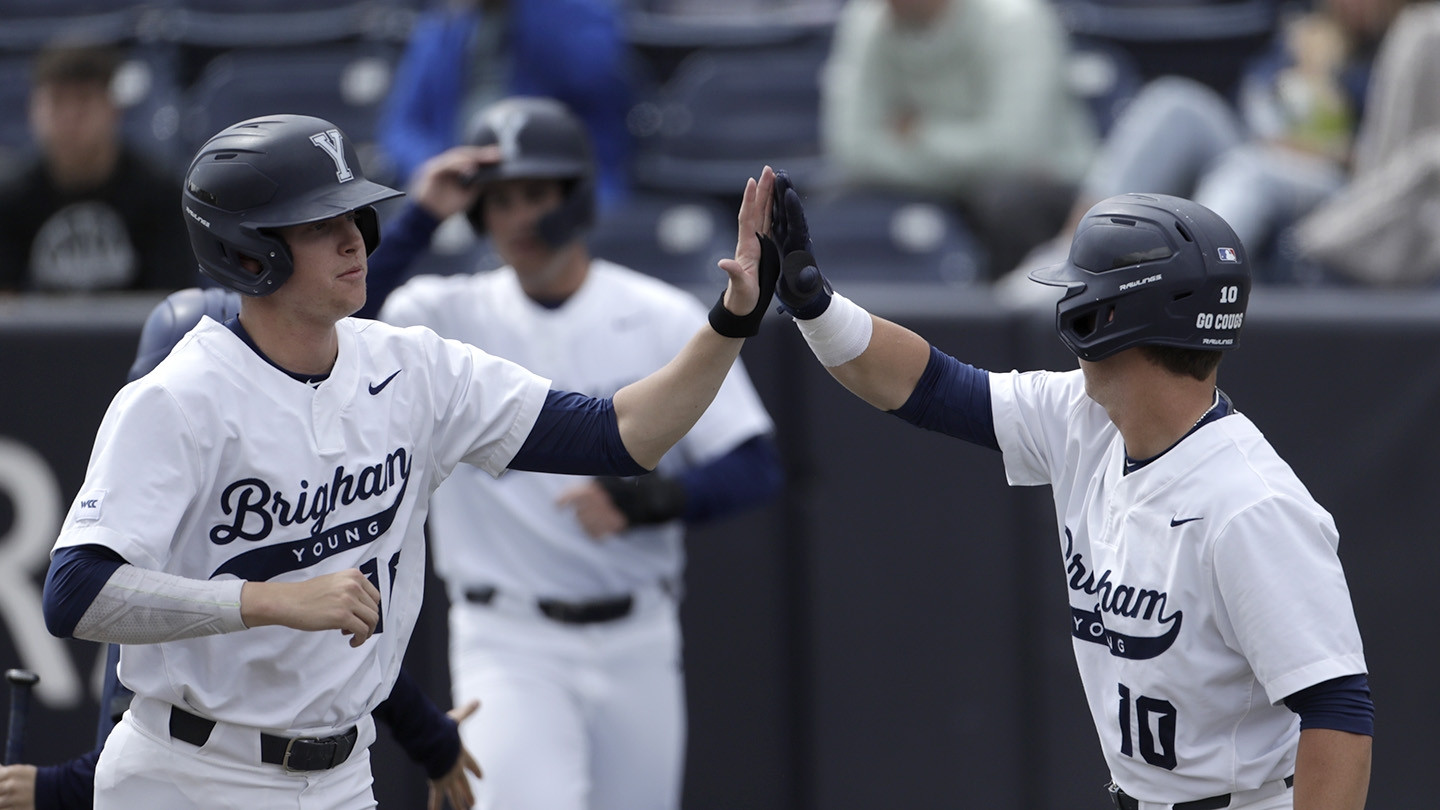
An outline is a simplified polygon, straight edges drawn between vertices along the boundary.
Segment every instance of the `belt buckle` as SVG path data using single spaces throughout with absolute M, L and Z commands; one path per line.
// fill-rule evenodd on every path
M 1108 783 L 1105 786 L 1112 803 L 1116 810 L 1132 810 L 1138 805 L 1132 804 L 1127 804 L 1126 800 L 1132 798 L 1125 794 L 1118 784 L 1113 780 Z
M 291 766 L 290 762 L 293 748 L 296 743 L 317 743 L 322 742 L 321 738 L 313 737 L 299 737 L 288 740 L 282 762 L 282 768 L 287 772 L 295 773 L 298 772 L 307 772 L 316 769 L 312 768 L 296 768 Z

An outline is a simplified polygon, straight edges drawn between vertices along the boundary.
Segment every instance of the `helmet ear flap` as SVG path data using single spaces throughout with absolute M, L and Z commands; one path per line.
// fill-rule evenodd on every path
M 380 229 L 378 211 L 372 206 L 365 206 L 354 211 L 356 225 L 360 231 L 364 242 L 367 256 L 373 253 L 380 243 Z
M 594 223 L 595 213 L 595 194 L 593 181 L 588 177 L 582 177 L 568 184 L 564 200 L 558 208 L 542 217 L 537 224 L 537 231 L 542 240 L 552 248 L 559 248 L 569 243 Z

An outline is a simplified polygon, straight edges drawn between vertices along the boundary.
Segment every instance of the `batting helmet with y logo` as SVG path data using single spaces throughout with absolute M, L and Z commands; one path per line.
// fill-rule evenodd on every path
M 182 202 L 192 247 L 202 272 L 229 289 L 251 296 L 266 296 L 282 286 L 294 271 L 290 250 L 274 229 L 314 222 L 354 212 L 368 254 L 379 244 L 379 225 L 374 203 L 401 195 L 399 191 L 365 179 L 354 147 L 339 128 L 324 119 L 298 115 L 276 115 L 250 119 L 233 125 L 216 134 L 199 149 L 186 174 Z M 251 272 L 239 260 L 244 256 L 259 262 L 260 272 Z
M 496 102 L 480 111 L 473 121 L 468 143 L 480 146 L 498 145 L 501 152 L 500 163 L 482 169 L 474 180 L 482 184 L 506 179 L 551 179 L 565 182 L 565 199 L 559 208 L 545 215 L 537 225 L 539 236 L 552 247 L 559 247 L 571 241 L 595 222 L 595 166 L 588 136 L 583 123 L 560 101 L 541 97 L 512 97 Z M 476 233 L 484 233 L 483 208 L 484 190 L 466 213 Z

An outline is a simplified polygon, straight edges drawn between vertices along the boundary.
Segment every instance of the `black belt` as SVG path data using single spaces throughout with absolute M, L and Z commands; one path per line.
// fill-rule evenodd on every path
M 260 746 L 261 760 L 266 763 L 280 765 L 291 771 L 309 771 L 330 769 L 342 764 L 352 752 L 358 737 L 358 728 L 353 726 L 342 734 L 323 738 L 308 737 L 288 738 L 260 732 Z M 171 737 L 199 747 L 205 745 L 217 721 L 201 717 L 178 707 L 171 706 L 169 729 Z
M 539 599 L 536 603 L 538 610 L 547 617 L 555 621 L 568 624 L 586 624 L 612 621 L 626 617 L 633 611 L 634 599 L 630 594 L 618 597 L 582 602 L 568 602 L 550 599 Z M 488 605 L 495 599 L 497 592 L 492 586 L 466 589 L 464 596 L 468 602 Z
M 1202 799 L 1172 804 L 1172 810 L 1218 810 L 1230 806 L 1231 794 L 1227 793 Z M 1139 810 L 1139 801 L 1125 793 L 1112 781 L 1107 787 L 1113 802 L 1117 810 Z M 1285 777 L 1284 781 L 1287 788 L 1293 787 L 1293 775 Z

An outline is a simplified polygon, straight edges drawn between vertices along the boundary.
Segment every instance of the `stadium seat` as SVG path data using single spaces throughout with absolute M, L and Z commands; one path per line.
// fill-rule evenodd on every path
M 152 45 L 140 45 L 130 48 L 112 83 L 112 94 L 124 112 L 123 133 L 129 142 L 164 164 L 174 166 L 182 172 L 190 157 L 181 146 L 180 129 L 182 93 L 173 52 L 167 47 Z
M 952 207 L 928 199 L 867 192 L 849 192 L 805 197 L 804 204 L 817 259 L 825 275 L 838 283 L 845 280 L 874 282 L 971 284 L 983 280 L 984 254 L 980 244 Z
M 33 55 L 21 53 L 0 53 L 0 153 L 12 158 L 24 152 L 31 142 L 27 116 L 28 99 L 30 94 L 29 79 Z
M 733 255 L 735 246 L 734 215 L 711 198 L 653 193 L 639 193 L 601 215 L 588 240 L 592 254 L 681 286 L 717 281 L 725 275 L 716 265 L 717 260 Z
M 644 100 L 631 111 L 631 127 L 637 138 L 634 174 L 638 186 L 657 191 L 738 196 L 747 177 L 755 176 L 763 164 L 786 167 L 798 182 L 814 188 L 824 181 L 825 165 L 819 135 L 819 73 L 828 52 L 828 40 L 818 38 L 802 47 L 706 48 L 689 55 L 651 98 Z
M 379 182 L 393 182 L 393 172 L 374 143 L 375 120 L 388 90 L 396 56 L 392 47 L 366 43 L 318 47 L 235 50 L 215 58 L 206 65 L 197 82 L 186 91 L 180 129 L 183 152 L 192 153 L 217 131 L 236 122 L 260 115 L 285 113 L 313 115 L 334 122 L 354 140 L 367 176 Z
M 118 43 L 131 39 L 146 4 L 111 0 L 4 0 L 0 5 L 0 50 L 32 52 L 57 39 L 70 38 L 98 42 Z
M 1131 54 L 1145 79 L 1171 74 L 1188 76 L 1207 84 L 1223 94 L 1231 94 L 1247 62 L 1269 44 L 1278 29 L 1282 0 L 1053 0 L 1066 27 L 1074 36 L 1115 43 Z
M 704 0 L 688 3 L 626 1 L 627 32 L 630 42 L 637 47 L 696 48 L 711 47 L 764 46 L 772 47 L 790 44 L 826 34 L 836 19 L 841 0 L 792 0 L 785 2 L 770 0 L 735 0 L 722 4 Z
M 303 45 L 365 40 L 399 43 L 404 41 L 416 12 L 414 4 L 403 0 L 171 0 L 174 6 L 166 16 L 163 38 L 188 47 L 221 48 L 241 48 Z
M 1122 109 L 1142 87 L 1144 79 L 1132 56 L 1117 44 L 1090 37 L 1074 36 L 1071 40 L 1071 50 L 1067 73 L 1067 78 L 1073 91 L 1088 104 L 1101 136 L 1108 132 Z

